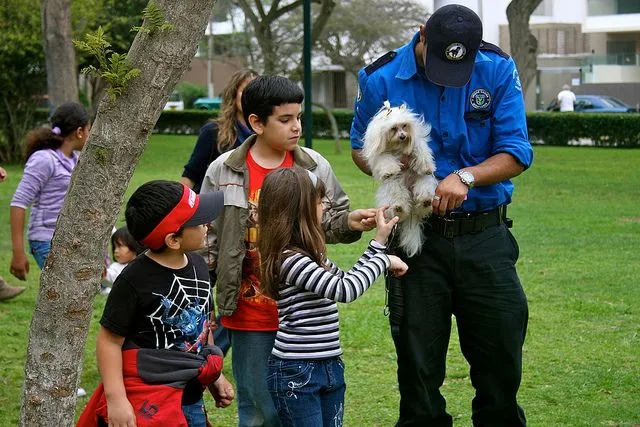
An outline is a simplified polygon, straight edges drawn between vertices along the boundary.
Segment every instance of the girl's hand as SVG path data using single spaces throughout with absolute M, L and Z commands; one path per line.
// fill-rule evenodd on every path
M 126 397 L 113 400 L 107 400 L 108 420 L 108 427 L 134 427 L 137 425 L 134 411 L 132 406 Z
M 408 265 L 398 257 L 393 255 L 387 255 L 390 261 L 390 265 L 389 269 L 394 276 L 399 277 L 404 275 L 408 270 Z
M 376 214 L 377 232 L 374 240 L 383 245 L 386 245 L 387 240 L 397 222 L 398 222 L 400 217 L 396 216 L 387 222 L 384 215 L 384 211 L 388 208 L 388 206 L 384 206 L 377 209 Z
M 27 275 L 29 272 L 29 263 L 26 255 L 24 252 L 21 254 L 14 254 L 11 261 L 10 272 L 13 276 L 23 281 L 26 280 Z

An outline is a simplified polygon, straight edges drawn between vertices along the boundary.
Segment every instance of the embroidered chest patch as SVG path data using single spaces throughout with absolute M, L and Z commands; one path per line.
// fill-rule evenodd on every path
M 491 94 L 485 89 L 481 88 L 473 91 L 470 96 L 470 103 L 473 108 L 477 110 L 487 110 L 491 103 Z

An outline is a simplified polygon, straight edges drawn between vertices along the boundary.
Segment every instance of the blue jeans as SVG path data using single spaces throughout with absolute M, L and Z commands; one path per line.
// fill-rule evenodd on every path
M 346 387 L 344 379 L 344 364 L 339 357 L 330 359 L 309 361 L 305 360 L 286 360 L 271 356 L 268 361 L 267 383 L 283 427 L 339 427 L 343 425 L 344 405 L 344 399 Z
M 51 247 L 51 241 L 43 241 L 29 240 L 30 249 L 31 253 L 35 259 L 40 269 L 43 269 L 45 263 L 50 251 Z
M 239 426 L 244 427 L 262 426 L 267 427 L 280 427 L 277 413 L 267 387 L 266 375 L 267 361 L 273 348 L 276 332 L 265 332 L 230 330 L 231 342 L 233 351 L 232 360 L 232 367 L 236 385 L 236 397 L 238 406 Z
M 219 314 L 216 318 L 217 329 L 214 332 L 213 336 L 215 345 L 219 347 L 222 351 L 225 356 L 231 346 L 230 337 L 230 331 L 223 326 L 220 321 L 220 317 Z
M 182 408 L 185 418 L 189 427 L 207 427 L 206 420 L 205 412 L 204 403 L 201 398 L 198 402 L 188 405 L 183 405 Z

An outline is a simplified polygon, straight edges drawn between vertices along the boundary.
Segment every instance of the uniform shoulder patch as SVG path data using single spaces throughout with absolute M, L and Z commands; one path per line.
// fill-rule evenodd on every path
M 498 46 L 491 43 L 485 42 L 487 41 L 482 41 L 479 47 L 480 50 L 487 50 L 496 53 L 504 58 L 508 59 L 510 56 L 506 53 L 499 47 Z
M 364 71 L 365 71 L 366 75 L 370 75 L 375 71 L 395 58 L 397 54 L 395 51 L 390 51 L 385 54 L 369 65 L 365 67 Z

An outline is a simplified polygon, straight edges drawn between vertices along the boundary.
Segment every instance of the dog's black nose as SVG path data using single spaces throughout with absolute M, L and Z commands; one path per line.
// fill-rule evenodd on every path
M 399 139 L 403 141 L 404 140 L 407 138 L 407 135 L 403 133 L 399 135 Z

